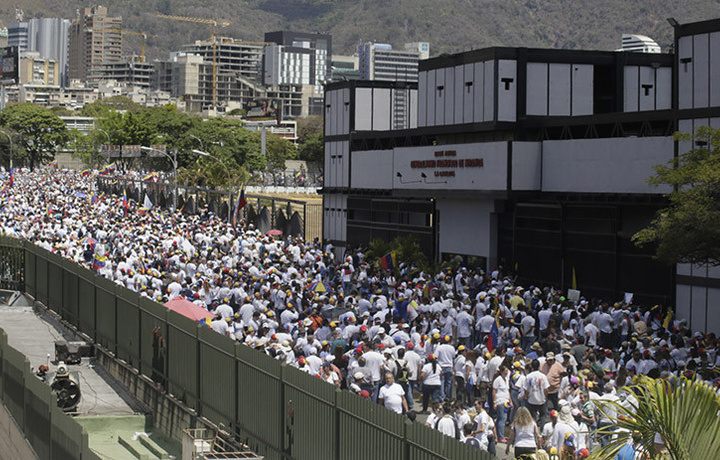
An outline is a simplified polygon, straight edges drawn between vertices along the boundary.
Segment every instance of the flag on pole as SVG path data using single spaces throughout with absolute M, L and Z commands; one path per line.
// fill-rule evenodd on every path
M 58 166 L 58 162 L 56 161 L 52 161 L 54 162 L 49 163 L 49 166 Z
M 84 177 L 89 176 L 91 174 L 91 170 L 90 169 L 86 169 L 81 171 L 81 175 Z
M 123 197 L 124 215 L 127 215 L 128 211 L 128 202 L 126 190 L 124 188 Z
M 8 186 L 12 186 L 14 182 L 14 169 L 12 166 L 10 169 L 9 182 Z
M 245 197 L 245 190 L 242 188 L 240 196 L 237 201 L 235 210 L 233 214 L 232 225 L 234 229 L 236 227 L 240 211 L 247 205 L 247 200 Z
M 668 310 L 662 325 L 664 329 L 667 329 L 671 323 L 672 321 L 673 314 L 673 310 L 672 309 L 668 309 Z
M 144 201 L 143 206 L 149 210 L 153 208 L 154 205 L 149 197 L 150 196 L 146 194 L 144 198 Z

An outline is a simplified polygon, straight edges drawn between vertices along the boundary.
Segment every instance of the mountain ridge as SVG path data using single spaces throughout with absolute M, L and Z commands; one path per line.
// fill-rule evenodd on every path
M 262 41 L 265 32 L 284 30 L 328 33 L 333 36 L 333 54 L 352 54 L 358 44 L 370 41 L 388 43 L 401 48 L 405 42 L 425 41 L 430 43 L 431 56 L 494 46 L 603 50 L 612 50 L 620 47 L 622 33 L 644 34 L 658 42 L 665 51 L 672 43 L 673 31 L 666 18 L 675 17 L 681 24 L 720 17 L 719 0 L 678 0 L 672 4 L 659 0 L 606 0 L 601 4 L 587 0 L 391 0 L 206 0 L 200 5 L 192 0 L 116 0 L 108 8 L 109 16 L 123 16 L 123 28 L 155 34 L 158 38 L 147 38 L 147 59 L 163 59 L 182 45 L 210 38 L 210 27 L 202 24 L 175 21 L 156 17 L 154 13 L 227 20 L 232 24 L 226 28 L 218 28 L 215 34 L 251 41 Z M 85 0 L 58 0 L 51 2 L 36 0 L 15 0 L 17 7 L 24 11 L 26 20 L 32 17 L 61 17 L 72 19 L 76 10 L 98 4 Z M 125 54 L 139 54 L 142 38 L 127 34 L 124 38 Z M 14 5 L 2 5 L 0 9 L 0 20 L 7 24 L 15 21 Z

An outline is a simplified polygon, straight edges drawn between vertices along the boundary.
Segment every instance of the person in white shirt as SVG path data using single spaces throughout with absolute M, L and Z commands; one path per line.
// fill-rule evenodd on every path
M 512 403 L 510 395 L 508 379 L 509 373 L 509 368 L 504 365 L 500 367 L 500 374 L 493 382 L 493 400 L 496 413 L 496 425 L 499 438 L 497 442 L 506 442 L 504 430 L 507 417 L 510 408 L 512 408 Z
M 540 439 L 537 424 L 526 407 L 520 407 L 515 415 L 515 419 L 513 423 L 509 441 L 507 444 L 505 453 L 508 454 L 512 444 L 514 447 L 514 453 L 516 458 L 526 458 L 523 456 L 535 454 L 539 445 Z
M 407 401 L 405 397 L 405 390 L 398 384 L 394 382 L 394 375 L 390 372 L 385 373 L 385 385 L 380 388 L 378 398 L 378 404 L 384 405 L 388 409 L 399 414 L 406 413 L 408 412 L 408 408 Z

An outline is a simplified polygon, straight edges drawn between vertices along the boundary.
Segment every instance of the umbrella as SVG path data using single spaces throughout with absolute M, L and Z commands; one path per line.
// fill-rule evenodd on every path
M 171 310 L 176 312 L 194 321 L 200 321 L 205 318 L 210 319 L 214 318 L 214 315 L 201 307 L 189 301 L 182 297 L 177 297 L 165 303 L 164 306 Z
M 279 236 L 283 234 L 284 233 L 280 230 L 276 229 L 272 229 L 267 232 L 266 231 L 266 235 L 273 236 Z
M 87 195 L 85 193 L 81 192 L 76 192 L 76 193 L 72 195 L 77 198 L 87 198 Z
M 319 281 L 318 282 L 314 282 L 310 284 L 307 288 L 310 292 L 319 293 L 329 292 L 333 292 L 333 289 L 331 285 L 325 282 Z
M 86 236 L 80 240 L 80 243 L 83 245 L 90 245 L 95 246 L 96 244 L 96 240 L 89 236 Z

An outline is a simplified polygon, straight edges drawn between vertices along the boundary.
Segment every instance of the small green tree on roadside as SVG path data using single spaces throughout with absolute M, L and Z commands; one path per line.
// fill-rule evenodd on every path
M 655 167 L 655 174 L 647 181 L 654 186 L 670 186 L 671 190 L 668 194 L 670 205 L 658 212 L 648 227 L 635 234 L 632 241 L 641 246 L 649 245 L 655 248 L 655 257 L 668 263 L 720 264 L 720 130 L 707 127 L 699 127 L 693 137 L 689 134 L 675 133 L 675 139 L 679 141 L 694 141 L 695 145 L 693 149 L 664 164 Z

